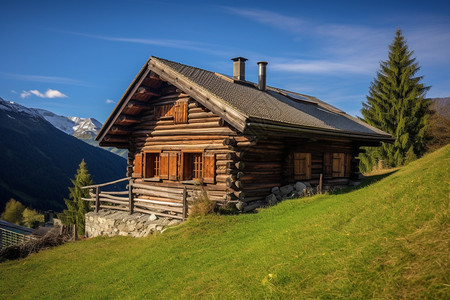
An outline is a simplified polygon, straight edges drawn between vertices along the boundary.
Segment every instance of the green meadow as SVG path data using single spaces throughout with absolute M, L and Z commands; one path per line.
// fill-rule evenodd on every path
M 449 215 L 450 185 L 450 145 L 390 173 L 369 177 L 362 185 L 339 193 L 284 201 L 273 207 L 261 209 L 256 213 L 236 215 L 214 215 L 190 220 L 161 234 L 139 239 L 120 237 L 82 240 L 44 251 L 21 260 L 0 263 L 0 294 L 2 299 L 48 299 L 129 298 L 133 299 L 222 298 L 253 299 L 268 298 L 340 298 L 344 299 L 391 298 L 413 298 L 446 299 L 450 297 L 449 266 L 450 246 Z

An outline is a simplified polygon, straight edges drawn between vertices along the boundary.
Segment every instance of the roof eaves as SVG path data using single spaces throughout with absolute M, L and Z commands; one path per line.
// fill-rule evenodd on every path
M 319 128 L 315 127 L 301 126 L 279 122 L 275 122 L 273 121 L 269 122 L 265 119 L 250 118 L 247 124 L 247 128 L 251 129 L 254 128 L 264 129 L 268 131 L 289 132 L 308 133 L 312 134 L 329 135 L 368 140 L 376 140 L 384 142 L 392 142 L 396 140 L 390 135 L 388 134 L 380 134 L 360 133 L 347 131 L 328 129 Z
M 115 107 L 113 111 L 104 124 L 97 135 L 95 140 L 101 143 L 104 137 L 116 120 L 134 93 L 140 85 L 149 72 L 148 65 L 150 57 L 135 77 L 124 93 L 120 100 Z

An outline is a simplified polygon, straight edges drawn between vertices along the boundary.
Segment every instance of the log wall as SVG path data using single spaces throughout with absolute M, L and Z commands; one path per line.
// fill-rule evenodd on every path
M 155 191 L 151 195 L 137 188 L 133 191 L 142 199 L 150 199 L 160 201 L 174 201 L 173 195 L 179 195 L 183 187 L 193 182 L 183 182 L 180 157 L 181 153 L 191 151 L 201 152 L 209 157 L 214 156 L 214 172 L 207 172 L 213 178 L 203 184 L 209 198 L 221 204 L 242 202 L 249 203 L 262 200 L 270 193 L 272 187 L 295 182 L 293 166 L 294 152 L 311 153 L 310 161 L 311 177 L 308 181 L 312 184 L 318 184 L 320 174 L 325 173 L 324 157 L 326 153 L 344 153 L 351 161 L 351 169 L 346 178 L 325 178 L 325 184 L 346 184 L 351 175 L 358 174 L 356 157 L 359 147 L 348 141 L 314 141 L 306 139 L 291 139 L 274 136 L 268 137 L 241 134 L 218 116 L 181 91 L 172 86 L 162 88 L 159 96 L 151 98 L 151 104 L 133 103 L 128 109 L 130 114 L 140 108 L 139 117 L 124 117 L 122 121 L 125 126 L 115 126 L 116 133 L 128 136 L 129 152 L 127 176 L 136 178 L 136 183 L 160 188 L 161 192 Z M 176 169 L 177 176 L 170 176 L 156 180 L 141 177 L 138 173 L 144 168 L 135 162 L 136 154 L 147 152 L 171 153 L 179 160 L 171 166 Z

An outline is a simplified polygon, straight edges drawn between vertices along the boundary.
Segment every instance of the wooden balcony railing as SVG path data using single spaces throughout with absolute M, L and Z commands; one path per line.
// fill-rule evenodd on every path
M 186 219 L 188 211 L 188 200 L 189 194 L 196 188 L 179 188 L 155 186 L 149 184 L 139 183 L 135 183 L 133 178 L 124 178 L 115 181 L 83 187 L 83 189 L 90 189 L 90 198 L 82 198 L 82 200 L 94 202 L 93 208 L 96 213 L 101 209 L 107 209 L 127 211 L 131 214 L 135 212 L 150 214 L 178 219 Z M 101 189 L 107 186 L 113 185 L 124 181 L 128 181 L 128 186 L 127 190 L 119 191 L 102 191 Z

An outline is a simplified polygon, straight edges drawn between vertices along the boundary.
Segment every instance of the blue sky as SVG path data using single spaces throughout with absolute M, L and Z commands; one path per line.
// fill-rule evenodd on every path
M 150 55 L 156 56 L 228 75 L 232 75 L 232 57 L 241 56 L 248 58 L 246 76 L 248 80 L 257 81 L 257 60 L 269 61 L 267 84 L 315 96 L 353 115 L 357 115 L 381 61 L 387 59 L 388 45 L 392 42 L 397 28 L 401 29 L 421 68 L 419 75 L 425 76 L 423 82 L 431 87 L 428 97 L 450 97 L 450 5 L 448 1 L 338 1 L 334 0 L 314 1 L 160 1 L 130 0 L 89 1 L 1 0 L 0 5 L 0 98 L 32 107 L 43 108 L 66 116 L 92 117 L 104 122 L 134 77 Z

